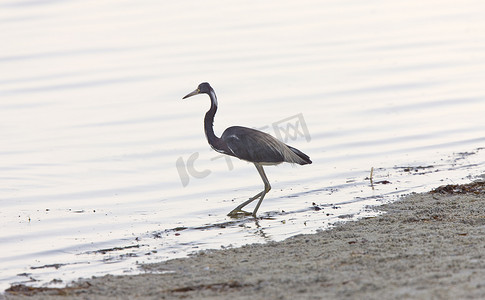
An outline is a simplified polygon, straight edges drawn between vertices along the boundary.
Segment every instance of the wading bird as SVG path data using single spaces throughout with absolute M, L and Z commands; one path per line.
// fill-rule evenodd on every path
M 214 134 L 213 125 L 214 117 L 216 113 L 218 104 L 216 95 L 209 83 L 204 82 L 199 85 L 196 90 L 183 97 L 183 99 L 200 94 L 208 94 L 211 101 L 211 106 L 204 119 L 204 126 L 205 132 L 208 142 L 213 149 L 218 152 L 239 158 L 239 159 L 254 163 L 264 183 L 264 190 L 249 199 L 238 206 L 227 215 L 233 217 L 240 215 L 252 215 L 254 218 L 266 194 L 270 191 L 271 187 L 264 171 L 263 165 L 276 165 L 285 162 L 303 165 L 312 163 L 309 157 L 298 149 L 289 146 L 266 133 L 254 129 L 238 126 L 233 126 L 226 129 L 220 138 Z M 259 198 L 259 200 L 252 214 L 241 209 L 258 198 Z

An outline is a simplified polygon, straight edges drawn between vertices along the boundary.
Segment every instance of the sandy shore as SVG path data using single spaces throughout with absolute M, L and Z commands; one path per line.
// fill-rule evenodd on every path
M 466 185 L 441 187 L 429 193 L 411 195 L 400 201 L 377 208 L 388 213 L 380 216 L 342 224 L 330 230 L 312 235 L 300 235 L 281 242 L 262 245 L 250 245 L 234 249 L 207 251 L 192 257 L 143 266 L 149 272 L 159 272 L 133 276 L 107 276 L 75 282 L 66 288 L 57 289 L 30 288 L 23 286 L 14 286 L 4 294 L 6 299 L 186 299 L 320 299 L 324 298 L 381 299 L 485 299 L 485 183 L 473 183 Z

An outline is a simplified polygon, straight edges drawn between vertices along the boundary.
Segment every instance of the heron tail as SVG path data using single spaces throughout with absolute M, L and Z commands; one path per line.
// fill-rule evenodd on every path
M 301 160 L 297 162 L 298 164 L 303 165 L 307 164 L 311 164 L 312 162 L 310 159 L 310 157 L 299 150 L 290 146 L 287 145 L 290 150 L 298 156 Z

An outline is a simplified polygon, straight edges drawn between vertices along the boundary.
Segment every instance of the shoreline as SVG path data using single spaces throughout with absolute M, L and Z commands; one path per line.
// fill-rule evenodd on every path
M 238 248 L 204 251 L 189 257 L 141 266 L 148 273 L 137 275 L 114 276 L 109 275 L 76 281 L 64 288 L 35 288 L 19 285 L 10 287 L 3 295 L 6 299 L 220 299 L 297 299 L 346 298 L 424 299 L 485 298 L 485 182 L 473 182 L 468 184 L 443 186 L 426 193 L 409 195 L 398 201 L 374 208 L 385 213 L 378 216 L 344 223 L 327 230 L 311 235 L 299 235 L 280 242 L 248 245 Z

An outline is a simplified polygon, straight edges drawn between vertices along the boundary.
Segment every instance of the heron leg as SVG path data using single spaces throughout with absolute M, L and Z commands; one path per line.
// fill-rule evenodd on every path
M 268 192 L 272 189 L 271 188 L 270 184 L 267 178 L 263 168 L 262 165 L 256 164 L 255 165 L 264 183 L 264 191 L 261 192 L 260 200 L 258 202 L 252 214 L 254 218 L 255 216 L 256 218 L 256 213 L 260 206 L 267 192 Z
M 228 216 L 232 216 L 230 217 L 236 216 L 240 214 L 247 215 L 251 215 L 251 213 L 246 211 L 243 211 L 242 208 L 254 201 L 256 199 L 260 197 L 264 193 L 262 192 L 261 192 L 256 195 L 252 197 L 248 200 L 244 202 L 228 213 Z
M 250 215 L 251 215 L 256 218 L 256 213 L 260 206 L 263 200 L 266 193 L 270 191 L 271 187 L 265 173 L 263 168 L 262 165 L 255 163 L 255 165 L 264 183 L 264 190 L 249 199 L 238 206 L 227 215 L 230 216 L 235 216 L 239 214 Z M 242 208 L 259 198 L 260 199 L 257 204 L 253 212 L 254 213 L 250 213 L 242 210 Z

